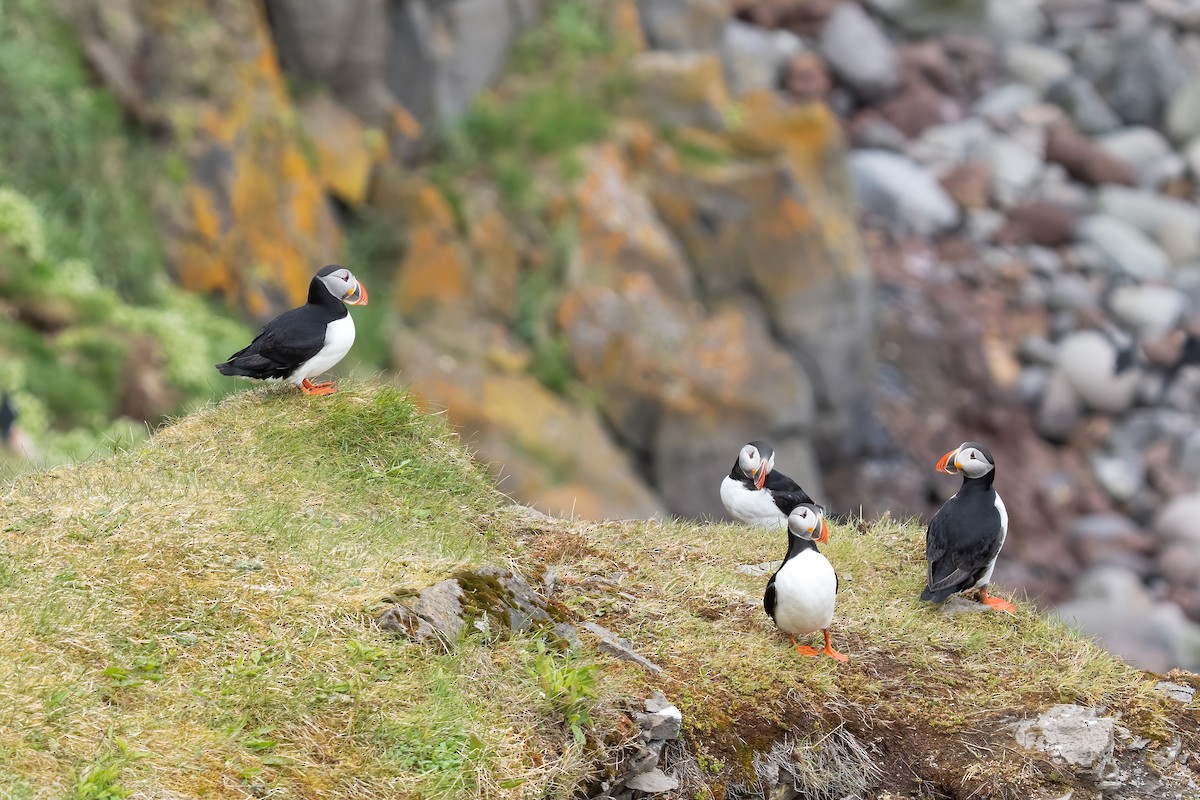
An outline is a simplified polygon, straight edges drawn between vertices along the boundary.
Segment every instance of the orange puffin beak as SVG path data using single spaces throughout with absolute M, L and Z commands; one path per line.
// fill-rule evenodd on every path
M 937 463 L 935 467 L 936 471 L 942 472 L 953 475 L 958 473 L 957 465 L 954 460 L 958 453 L 958 447 L 942 456 Z
M 344 302 L 351 305 L 368 305 L 368 294 L 365 285 L 358 281 L 357 287 L 344 298 Z
M 756 488 L 761 490 L 765 483 L 767 472 L 765 465 L 760 465 L 757 469 L 752 472 L 752 475 Z
M 826 544 L 829 540 L 829 529 L 823 517 L 820 521 L 820 534 L 815 541 L 821 544 Z

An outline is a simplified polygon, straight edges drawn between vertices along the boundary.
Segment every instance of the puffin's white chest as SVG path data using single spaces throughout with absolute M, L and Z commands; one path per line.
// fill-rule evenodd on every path
M 721 498 L 724 506 L 730 515 L 742 523 L 753 525 L 773 531 L 786 530 L 787 518 L 777 506 L 769 490 L 750 490 L 741 482 L 727 475 L 721 485 Z
M 1008 523 L 1008 515 L 1004 504 L 998 492 L 995 495 L 995 506 L 1000 518 L 1000 524 L 999 543 L 997 547 L 997 554 L 989 563 L 979 579 L 976 583 L 974 588 L 984 587 L 990 582 L 1000 550 L 1003 546 L 1007 535 Z
M 324 343 L 319 352 L 303 364 L 290 376 L 289 381 L 298 384 L 304 380 L 322 374 L 340 362 L 349 351 L 355 340 L 355 328 L 352 316 L 348 314 L 344 317 L 327 324 Z
M 775 576 L 775 623 L 780 630 L 791 635 L 802 635 L 829 628 L 832 620 L 836 597 L 837 579 L 831 564 L 822 554 L 813 550 L 806 550 L 785 563 Z

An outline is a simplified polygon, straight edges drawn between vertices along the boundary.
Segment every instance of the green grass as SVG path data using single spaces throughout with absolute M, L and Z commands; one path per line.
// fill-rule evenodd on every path
M 746 781 L 751 760 L 788 735 L 816 743 L 840 725 L 863 741 L 898 735 L 943 766 L 963 763 L 964 741 L 987 747 L 1003 718 L 1064 701 L 1106 705 L 1122 714 L 1122 725 L 1160 741 L 1179 723 L 1148 678 L 1026 606 L 1015 617 L 993 612 L 950 616 L 916 600 L 923 579 L 921 528 L 886 520 L 874 525 L 835 526 L 827 553 L 843 577 L 833 635 L 850 664 L 796 655 L 760 610 L 764 579 L 738 573 L 736 565 L 782 557 L 781 536 L 733 525 L 674 522 L 589 523 L 534 520 L 508 505 L 437 417 L 425 415 L 400 389 L 347 381 L 332 398 L 308 398 L 288 388 L 258 388 L 166 427 L 147 442 L 103 461 L 22 476 L 0 491 L 0 780 L 18 798 L 113 798 L 151 792 L 214 797 L 568 797 L 632 734 L 623 710 L 658 688 L 683 709 L 685 732 L 707 792 Z M 595 620 L 617 632 L 665 670 L 658 677 L 593 649 L 565 650 L 535 634 L 468 633 L 448 651 L 381 631 L 373 623 L 396 591 L 423 587 L 478 564 L 516 568 L 535 586 L 550 565 L 558 575 L 554 613 L 577 622 Z M 970 785 L 981 791 L 1040 780 L 1036 760 L 1003 746 Z M 883 774 L 908 776 L 886 760 Z
M 122 113 L 112 96 L 92 84 L 73 33 L 56 16 L 52 4 L 36 0 L 1 0 L 0 5 L 0 184 L 15 187 L 46 211 L 46 236 L 48 249 L 63 258 L 85 258 L 92 262 L 102 283 L 132 302 L 145 303 L 158 300 L 165 285 L 163 267 L 165 255 L 150 206 L 152 180 L 158 173 L 158 159 L 150 145 L 125 126 Z

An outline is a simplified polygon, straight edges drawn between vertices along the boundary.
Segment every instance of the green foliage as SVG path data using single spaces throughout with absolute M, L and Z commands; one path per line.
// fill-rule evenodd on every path
M 148 754 L 144 752 L 131 750 L 123 739 L 115 738 L 106 747 L 107 752 L 97 760 L 80 769 L 70 789 L 62 800 L 122 800 L 130 796 L 132 792 L 121 785 L 121 780 L 128 764 Z
M 586 732 L 592 725 L 590 710 L 597 693 L 596 665 L 590 662 L 584 662 L 570 653 L 557 652 L 548 648 L 541 638 L 534 641 L 534 659 L 531 666 L 531 672 L 538 682 L 544 701 L 553 712 L 563 717 L 566 728 L 578 744 L 586 742 Z
M 0 188 L 0 238 L 20 254 L 35 261 L 41 261 L 45 256 L 45 237 L 40 214 L 32 202 L 22 195 L 8 188 Z

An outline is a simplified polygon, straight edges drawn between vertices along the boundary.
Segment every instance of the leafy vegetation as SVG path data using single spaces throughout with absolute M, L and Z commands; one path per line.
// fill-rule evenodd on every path
M 909 780 L 909 769 L 935 761 L 989 797 L 997 784 L 1017 793 L 1041 775 L 1018 749 L 1000 744 L 1000 720 L 1062 702 L 1106 705 L 1135 733 L 1163 742 L 1174 732 L 1173 713 L 1147 677 L 1034 611 L 948 615 L 916 600 L 923 579 L 920 527 L 902 522 L 834 526 L 827 552 L 843 578 L 833 636 L 850 664 L 798 656 L 760 611 L 763 580 L 735 568 L 783 554 L 779 535 L 732 525 L 650 521 L 601 523 L 536 520 L 507 504 L 444 427 L 397 388 L 343 382 L 340 393 L 319 399 L 269 387 L 240 394 L 162 430 L 147 442 L 105 460 L 17 478 L 0 502 L 0 671 L 0 783 L 22 798 L 135 796 L 153 791 L 180 796 L 281 796 L 564 797 L 578 791 L 632 734 L 624 708 L 658 688 L 683 710 L 685 735 L 698 765 L 693 792 L 718 796 L 752 776 L 753 756 L 798 736 L 816 769 L 856 742 L 903 734 L 905 746 L 873 753 L 886 780 Z M 395 586 L 429 586 L 472 565 L 517 568 L 534 582 L 551 565 L 557 574 L 556 613 L 579 622 L 596 619 L 664 669 L 658 676 L 584 647 L 558 650 L 534 632 L 505 636 L 469 631 L 448 652 L 384 632 L 373 624 Z M 964 770 L 973 748 L 995 753 L 982 769 Z M 911 763 L 887 761 L 905 750 L 922 754 Z

